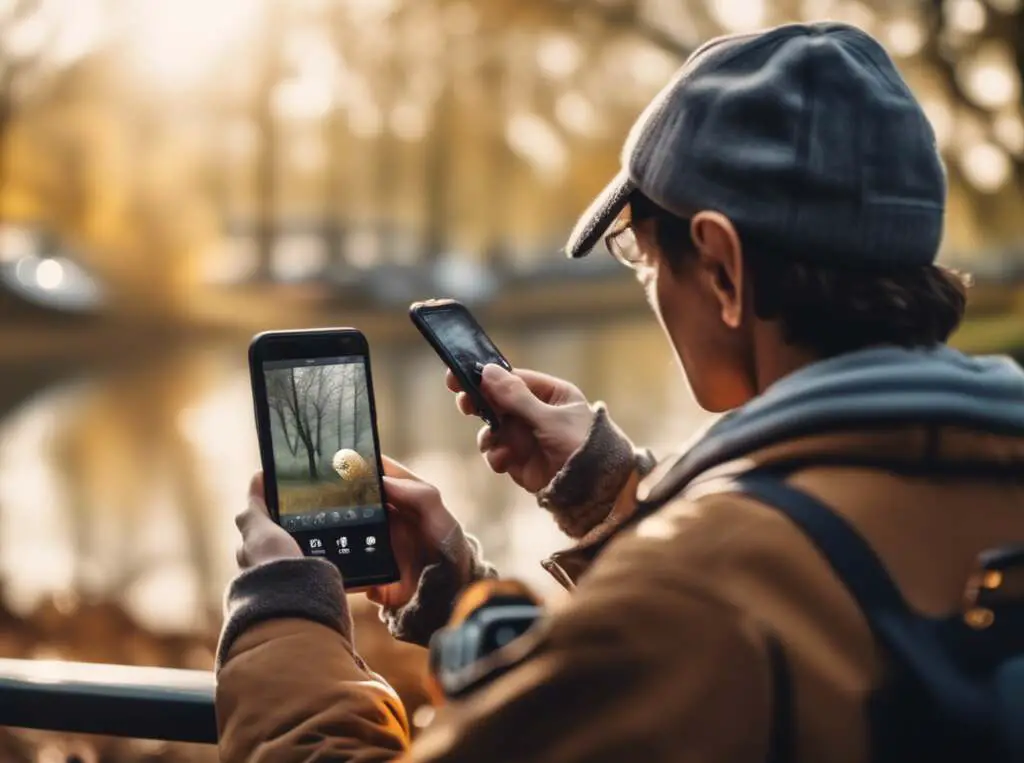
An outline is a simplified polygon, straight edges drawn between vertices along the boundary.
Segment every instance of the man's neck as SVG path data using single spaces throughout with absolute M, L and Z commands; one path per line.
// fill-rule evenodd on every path
M 755 345 L 757 349 L 754 360 L 754 376 L 758 395 L 777 381 L 803 367 L 820 360 L 818 356 L 811 352 L 784 342 L 777 326 L 772 325 L 765 328 Z

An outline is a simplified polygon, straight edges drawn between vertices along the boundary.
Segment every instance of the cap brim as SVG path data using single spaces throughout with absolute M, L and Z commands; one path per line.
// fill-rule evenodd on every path
M 565 254 L 571 258 L 582 258 L 592 251 L 628 203 L 631 195 L 636 188 L 623 170 L 603 190 L 579 219 L 564 248 Z

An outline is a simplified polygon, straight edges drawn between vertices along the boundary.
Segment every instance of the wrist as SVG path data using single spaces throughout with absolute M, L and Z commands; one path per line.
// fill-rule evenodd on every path
M 414 596 L 401 607 L 381 607 L 380 616 L 394 638 L 426 647 L 434 633 L 447 624 L 459 595 L 465 588 L 476 581 L 497 577 L 496 569 L 482 558 L 479 542 L 465 533 L 457 523 L 439 546 L 439 561 L 426 565 L 421 572 Z
M 603 404 L 597 403 L 592 408 L 593 414 L 590 426 L 582 443 L 569 457 L 550 483 L 536 494 L 539 505 L 552 513 L 559 527 L 570 537 L 581 538 L 608 516 L 616 502 L 620 493 L 639 466 L 636 450 L 630 440 L 612 420 Z

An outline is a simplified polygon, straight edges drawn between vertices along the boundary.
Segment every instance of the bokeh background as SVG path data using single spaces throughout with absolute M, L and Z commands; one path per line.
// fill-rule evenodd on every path
M 245 362 L 248 339 L 258 329 L 358 325 L 370 337 L 384 449 L 433 481 L 501 569 L 554 592 L 537 561 L 565 542 L 532 500 L 486 470 L 474 447 L 476 423 L 459 417 L 443 384 L 443 369 L 406 318 L 411 300 L 448 295 L 468 302 L 514 364 L 564 375 L 609 404 L 617 421 L 637 440 L 664 454 L 680 446 L 705 416 L 695 408 L 634 282 L 605 255 L 570 264 L 556 252 L 577 214 L 615 170 L 624 133 L 643 106 L 695 46 L 714 35 L 796 20 L 831 18 L 853 22 L 884 42 L 924 104 L 946 157 L 951 187 L 943 261 L 976 274 L 969 321 L 955 341 L 969 351 L 1024 354 L 1024 216 L 1022 208 L 1024 17 L 1019 0 L 0 0 L 0 656 L 210 668 L 223 591 L 234 570 L 235 514 L 258 462 Z M 0 730 L 3 760 L 214 760 L 213 749 Z M 422 652 L 392 645 L 362 601 L 355 601 L 361 650 L 419 708 Z

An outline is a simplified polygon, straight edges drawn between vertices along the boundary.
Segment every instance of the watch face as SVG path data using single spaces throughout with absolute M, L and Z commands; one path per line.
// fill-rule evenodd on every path
M 431 670 L 448 697 L 460 696 L 487 683 L 499 674 L 493 671 L 482 674 L 467 675 L 466 668 L 507 645 L 530 630 L 542 614 L 542 609 L 531 601 L 524 599 L 523 604 L 485 604 L 460 624 L 437 631 L 430 644 L 430 660 Z

